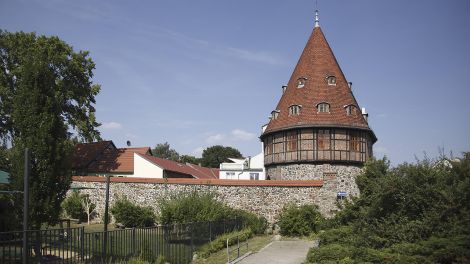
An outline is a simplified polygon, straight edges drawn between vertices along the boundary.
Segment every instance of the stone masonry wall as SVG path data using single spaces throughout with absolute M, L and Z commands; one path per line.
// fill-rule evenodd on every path
M 339 192 L 346 192 L 348 197 L 353 196 L 359 196 L 359 190 L 355 182 L 355 177 L 362 172 L 362 168 L 358 166 L 348 165 L 315 164 L 285 164 L 283 165 L 279 165 L 271 166 L 266 168 L 266 175 L 275 175 L 275 179 L 286 180 L 325 180 L 329 181 L 331 190 L 336 193 Z
M 278 186 L 274 185 L 250 184 L 250 181 L 245 181 L 247 185 L 243 185 L 242 181 L 237 181 L 217 180 L 216 184 L 209 182 L 189 183 L 191 179 L 179 180 L 179 183 L 157 182 L 135 182 L 131 179 L 127 178 L 129 182 L 112 181 L 110 185 L 110 206 L 120 196 L 125 196 L 132 201 L 140 205 L 151 206 L 157 214 L 159 200 L 180 192 L 196 191 L 211 191 L 216 193 L 219 200 L 231 207 L 250 211 L 267 218 L 270 223 L 275 222 L 284 205 L 291 203 L 299 205 L 314 203 L 318 205 L 322 214 L 327 217 L 331 217 L 337 211 L 336 200 L 338 190 L 349 190 L 356 195 L 357 187 L 349 186 L 342 182 L 343 176 L 337 177 L 326 177 L 323 181 L 315 181 L 317 184 L 308 184 L 314 181 L 283 181 Z M 74 178 L 74 187 L 79 188 L 81 193 L 88 194 L 96 207 L 99 220 L 104 215 L 105 193 L 105 183 L 102 179 L 98 181 L 82 180 Z

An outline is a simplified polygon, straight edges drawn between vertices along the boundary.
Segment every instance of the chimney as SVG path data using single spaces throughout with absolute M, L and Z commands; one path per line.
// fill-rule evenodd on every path
M 367 113 L 365 108 L 364 107 L 360 110 L 362 110 L 362 114 L 364 118 L 366 121 L 367 123 L 368 121 L 368 113 Z
M 252 168 L 251 167 L 251 156 L 248 156 L 248 169 Z
M 282 93 L 286 93 L 285 92 L 287 88 L 286 84 L 285 86 L 284 84 L 282 87 Z
M 352 82 L 348 82 L 349 88 L 352 89 Z

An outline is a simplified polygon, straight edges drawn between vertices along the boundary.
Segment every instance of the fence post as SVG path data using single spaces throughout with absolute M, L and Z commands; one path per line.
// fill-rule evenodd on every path
M 193 227 L 194 223 L 190 223 L 191 240 L 191 260 L 194 252 L 194 236 Z
M 80 237 L 79 235 L 80 243 L 80 252 L 81 260 L 84 260 L 85 256 L 84 252 L 85 250 L 85 228 L 83 225 L 80 230 Z
M 111 235 L 110 238 L 110 246 L 109 244 L 110 248 L 110 254 L 109 252 L 111 259 L 112 259 L 114 251 L 113 252 L 113 248 L 114 242 L 113 244 L 114 238 L 115 237 Z
M 132 255 L 135 256 L 136 256 L 136 229 L 137 228 L 133 227 L 132 232 Z
M 227 263 L 230 263 L 230 256 L 229 243 L 229 239 L 231 238 L 227 238 L 226 242 L 227 250 Z
M 22 251 L 22 263 L 27 264 L 28 262 L 29 251 L 28 244 L 28 231 L 27 233 L 28 228 L 29 206 L 29 185 L 30 163 L 30 153 L 28 148 L 25 148 L 24 153 L 24 178 L 23 201 L 23 228 Z
M 240 256 L 240 243 L 239 236 L 237 236 L 237 258 L 241 257 Z
M 209 241 L 212 242 L 212 221 L 209 221 Z

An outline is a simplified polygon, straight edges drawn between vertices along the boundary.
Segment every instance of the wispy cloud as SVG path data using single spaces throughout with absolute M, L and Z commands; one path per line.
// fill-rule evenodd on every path
M 212 145 L 215 144 L 219 144 L 224 142 L 225 140 L 226 142 L 226 135 L 222 134 L 213 134 L 215 135 L 210 135 L 206 138 L 205 142 Z
M 227 145 L 232 145 L 238 142 L 246 141 L 250 141 L 256 138 L 256 135 L 253 133 L 245 131 L 241 129 L 235 129 L 228 133 L 229 134 L 223 133 L 210 133 L 206 135 L 205 142 L 210 145 L 218 144 Z
M 116 130 L 117 129 L 122 129 L 122 124 L 121 124 L 117 122 L 105 122 L 100 126 L 104 129 Z
M 222 49 L 222 52 L 230 56 L 245 60 L 254 62 L 258 62 L 271 65 L 279 65 L 283 64 L 283 60 L 278 55 L 271 53 L 263 51 L 253 51 L 242 49 L 230 47 L 225 47 L 227 48 Z
M 194 155 L 196 157 L 201 157 L 203 152 L 205 148 L 203 147 L 199 147 L 197 148 L 192 151 L 192 155 Z
M 193 37 L 177 31 L 154 25 L 142 25 L 133 33 L 137 35 L 136 37 L 141 37 L 145 39 L 156 37 L 166 39 L 181 45 L 190 50 L 194 50 L 197 49 L 197 53 L 209 53 L 224 57 L 230 57 L 243 60 L 271 65 L 279 65 L 284 64 L 284 61 L 280 55 L 271 52 L 263 51 L 255 51 L 222 45 L 205 40 Z M 207 56 L 201 56 L 201 58 L 205 58 Z M 226 58 L 221 58 L 221 60 L 226 60 Z M 192 54 L 191 52 L 187 54 Z
M 236 129 L 232 131 L 231 134 L 232 135 L 234 139 L 244 141 L 248 141 L 253 139 L 257 136 L 253 133 L 251 133 L 240 129 Z

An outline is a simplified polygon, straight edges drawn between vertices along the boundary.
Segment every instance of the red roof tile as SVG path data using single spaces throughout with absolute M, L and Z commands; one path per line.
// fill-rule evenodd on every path
M 88 172 L 109 172 L 134 173 L 134 153 L 145 155 L 151 152 L 149 147 L 136 147 L 134 148 L 129 148 L 109 149 L 105 150 L 98 158 L 96 161 L 92 162 L 88 168 Z
M 195 178 L 200 179 L 218 179 L 219 169 L 202 167 L 197 165 L 186 163 L 186 164 L 173 161 L 152 156 L 148 155 L 138 155 L 149 161 L 165 170 L 179 173 L 189 175 Z
M 109 148 L 116 149 L 112 141 L 99 141 L 101 142 L 85 143 L 80 143 L 76 144 L 73 152 L 71 156 L 71 163 L 72 169 L 76 170 L 80 170 L 85 169 L 89 166 L 91 162 L 95 160 L 104 150 Z
M 320 27 L 315 27 L 307 43 L 288 83 L 286 91 L 283 94 L 275 110 L 280 111 L 277 119 L 272 119 L 269 123 L 263 135 L 276 131 L 297 127 L 310 127 L 314 126 L 339 127 L 349 127 L 370 130 L 367 122 L 361 114 L 361 110 L 335 57 Z M 317 113 L 316 105 L 322 102 L 326 102 L 330 104 L 330 113 Z M 288 108 L 292 105 L 301 105 L 300 115 L 290 117 Z M 346 115 L 345 105 L 354 105 L 357 109 L 358 113 L 356 116 L 352 115 Z M 304 88 L 297 88 L 297 80 L 302 77 L 307 78 Z M 328 85 L 327 80 L 328 76 L 336 76 L 336 85 Z
M 125 177 L 111 177 L 110 181 L 118 183 L 131 183 L 154 184 L 176 184 L 199 185 L 207 185 L 230 186 L 242 186 L 265 187 L 322 187 L 325 182 L 322 180 L 270 180 L 266 181 L 258 180 L 233 180 L 211 179 L 199 179 L 177 178 L 170 178 L 166 179 L 156 178 L 147 178 Z M 82 182 L 100 182 L 104 183 L 107 179 L 105 177 L 93 176 L 73 176 L 71 181 Z

